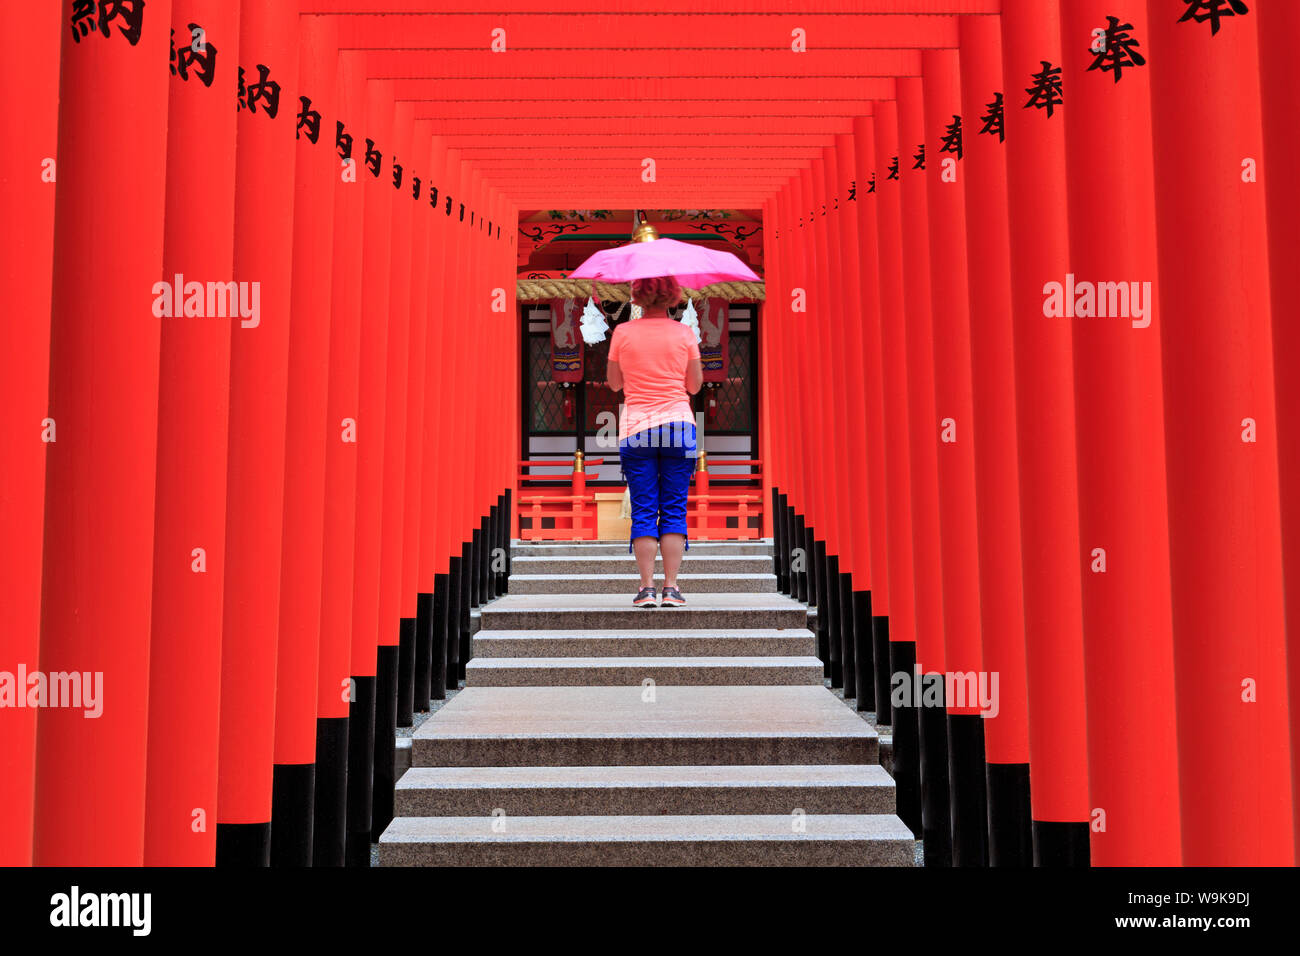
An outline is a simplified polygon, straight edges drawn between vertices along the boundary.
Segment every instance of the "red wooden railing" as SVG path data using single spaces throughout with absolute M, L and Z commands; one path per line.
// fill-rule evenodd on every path
M 521 492 L 518 499 L 519 535 L 521 540 L 595 540 L 598 535 L 595 495 L 586 490 L 586 468 L 604 464 L 604 458 L 585 458 L 580 451 L 573 458 L 531 459 L 518 461 Z M 744 474 L 711 474 L 709 457 L 702 452 L 688 497 L 687 521 L 691 540 L 753 540 L 761 537 L 763 508 L 761 459 L 713 459 L 712 468 L 749 468 Z M 563 481 L 564 475 L 539 476 L 529 472 L 535 468 L 560 468 L 571 465 L 570 488 L 536 487 L 536 483 Z M 728 483 L 720 488 L 713 485 L 714 481 Z
M 521 492 L 519 498 L 519 535 L 521 540 L 594 540 L 597 536 L 595 493 L 587 493 L 585 467 L 603 464 L 604 458 L 586 459 L 582 451 L 577 451 L 572 459 L 533 459 L 518 461 Z M 560 480 L 562 476 L 537 476 L 529 474 L 527 470 L 536 467 L 556 468 L 572 463 L 571 494 L 524 493 L 524 486 L 531 482 Z M 551 526 L 545 528 L 548 518 Z
M 691 540 L 751 540 L 761 537 L 763 508 L 761 459 L 714 459 L 713 467 L 747 467 L 753 470 L 743 475 L 710 475 L 708 455 L 701 451 L 699 466 L 694 476 L 694 488 L 688 499 L 688 527 Z M 727 491 L 714 490 L 710 484 L 715 477 L 730 482 L 744 482 L 743 486 Z

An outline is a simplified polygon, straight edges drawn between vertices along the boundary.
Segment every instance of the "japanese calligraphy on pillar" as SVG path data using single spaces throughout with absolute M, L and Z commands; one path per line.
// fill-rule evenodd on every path
M 1133 28 L 1131 23 L 1120 24 L 1117 17 L 1107 16 L 1108 23 L 1105 28 L 1098 28 L 1091 51 L 1095 54 L 1095 58 L 1088 71 L 1098 70 L 1111 73 L 1114 81 L 1118 83 L 1125 68 L 1145 66 L 1145 57 L 1136 48 L 1141 44 L 1129 33 Z
M 1218 33 L 1223 18 L 1246 15 L 1249 11 L 1247 4 L 1241 0 L 1183 0 L 1188 8 L 1177 22 L 1193 21 L 1199 23 L 1209 22 L 1212 36 Z
M 146 0 L 70 0 L 69 27 L 75 42 L 79 44 L 98 35 L 110 39 L 122 37 L 132 46 L 139 44 L 145 25 Z M 219 50 L 199 23 L 188 23 L 188 34 L 178 40 L 175 29 L 170 29 L 169 71 L 183 83 L 195 78 L 205 87 L 211 88 L 217 75 Z M 237 110 L 263 114 L 274 122 L 280 115 L 281 85 L 274 79 L 270 65 L 258 63 L 255 67 L 256 77 L 243 67 L 237 67 Z M 300 95 L 298 112 L 287 112 L 286 116 L 296 116 L 296 139 L 306 138 L 315 146 L 320 141 L 324 117 L 313 106 L 311 96 Z M 404 182 L 410 182 L 412 201 L 419 201 L 425 179 L 412 171 L 409 177 L 394 156 L 391 170 L 393 189 L 402 190 Z M 465 222 L 467 211 L 469 224 L 497 239 L 501 239 L 501 229 L 462 202 L 458 204 L 458 221 Z M 336 122 L 335 147 L 342 162 L 353 161 L 354 139 L 341 120 Z M 384 152 L 372 139 L 366 138 L 364 163 L 375 179 L 381 178 Z M 441 199 L 445 201 L 444 214 L 451 218 L 456 207 L 451 196 L 441 193 L 436 185 L 429 182 L 429 205 L 436 210 Z
M 1024 90 L 1031 95 L 1023 108 L 1045 109 L 1049 118 L 1054 115 L 1055 107 L 1063 104 L 1061 69 L 1044 60 L 1040 61 L 1042 68 L 1039 72 L 1032 75 L 1034 85 Z
M 205 87 L 211 87 L 215 74 L 217 59 L 217 47 L 207 41 L 202 27 L 192 22 L 188 26 L 191 41 L 178 49 L 176 45 L 175 30 L 171 30 L 170 68 L 171 74 L 183 81 L 189 81 L 192 69 L 194 74 Z
M 961 159 L 963 154 L 962 145 L 962 121 L 960 116 L 954 114 L 952 123 L 947 126 L 944 134 L 941 139 L 940 152 L 954 153 L 957 159 Z
M 1005 142 L 1004 113 L 1004 101 L 1002 92 L 995 92 L 994 100 L 986 105 L 987 112 L 981 118 L 983 125 L 979 132 L 981 134 L 997 135 L 1000 142 Z
M 73 39 L 79 43 L 96 30 L 104 37 L 111 37 L 111 27 L 116 27 L 132 46 L 137 45 L 142 34 L 145 3 L 141 0 L 76 0 L 72 3 L 71 24 Z

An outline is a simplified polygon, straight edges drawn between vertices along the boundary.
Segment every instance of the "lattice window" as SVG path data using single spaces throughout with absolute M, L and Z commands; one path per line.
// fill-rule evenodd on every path
M 729 334 L 728 353 L 728 376 L 719 388 L 712 390 L 711 395 L 717 402 L 716 418 L 707 426 L 713 431 L 750 431 L 753 426 L 751 377 L 752 373 L 752 335 L 733 331 Z
M 529 377 L 531 401 L 531 416 L 530 433 L 535 434 L 572 433 L 574 424 L 564 415 L 564 401 L 566 394 L 573 396 L 572 392 L 561 388 L 552 379 L 550 334 L 530 334 L 528 338 L 529 358 Z

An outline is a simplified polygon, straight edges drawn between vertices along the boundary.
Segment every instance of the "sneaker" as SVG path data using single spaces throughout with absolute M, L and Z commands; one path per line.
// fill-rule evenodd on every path
M 664 586 L 662 593 L 661 606 L 666 607 L 683 606 L 686 602 L 678 588 L 674 587 Z
M 638 592 L 633 601 L 634 606 L 645 608 L 653 608 L 657 606 L 656 589 L 653 586 L 641 588 Z

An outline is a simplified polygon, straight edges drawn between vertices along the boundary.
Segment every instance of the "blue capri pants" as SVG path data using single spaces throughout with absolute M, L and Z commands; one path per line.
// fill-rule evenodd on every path
M 620 458 L 623 473 L 629 488 L 632 518 L 630 539 L 647 536 L 657 538 L 664 534 L 687 534 L 687 498 L 690 479 L 695 467 L 697 453 L 695 424 L 686 422 L 671 422 L 636 433 L 620 441 Z

